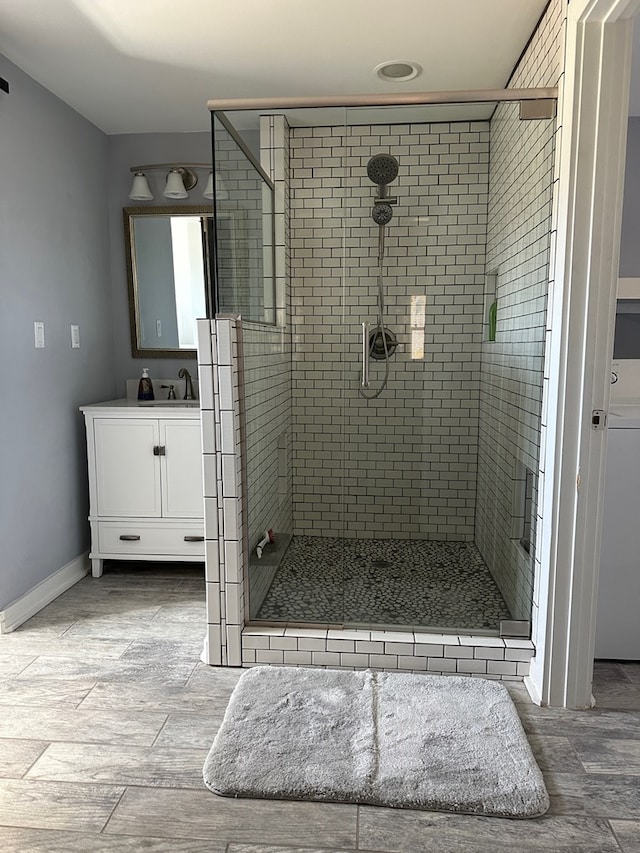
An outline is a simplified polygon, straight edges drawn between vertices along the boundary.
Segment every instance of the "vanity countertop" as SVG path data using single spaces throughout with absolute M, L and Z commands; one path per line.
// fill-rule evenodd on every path
M 136 399 L 122 398 L 114 400 L 107 401 L 80 406 L 80 411 L 98 410 L 102 413 L 135 414 L 146 414 L 158 416 L 174 415 L 180 417 L 190 416 L 194 417 L 199 416 L 200 400 L 174 400 L 158 399 L 151 401 L 140 401 Z

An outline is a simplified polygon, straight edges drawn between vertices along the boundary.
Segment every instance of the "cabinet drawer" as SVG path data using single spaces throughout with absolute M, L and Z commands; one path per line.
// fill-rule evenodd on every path
M 102 554 L 134 554 L 190 556 L 205 556 L 203 524 L 194 524 L 158 525 L 110 522 L 99 522 L 97 526 L 98 530 L 98 551 Z

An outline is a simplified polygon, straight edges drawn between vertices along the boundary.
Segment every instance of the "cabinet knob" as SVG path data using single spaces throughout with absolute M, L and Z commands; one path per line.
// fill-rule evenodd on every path
M 165 456 L 166 454 L 166 447 L 164 446 L 154 446 L 153 449 L 153 455 L 158 456 Z
M 184 541 L 187 542 L 200 542 L 204 541 L 204 536 L 202 535 L 185 535 L 184 537 Z
M 140 535 L 128 534 L 124 534 L 119 536 L 120 541 L 138 541 L 141 539 Z

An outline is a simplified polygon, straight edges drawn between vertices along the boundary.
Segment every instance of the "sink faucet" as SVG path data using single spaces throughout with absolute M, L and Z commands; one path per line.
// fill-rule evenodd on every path
M 185 389 L 184 400 L 192 400 L 196 399 L 193 387 L 192 380 L 191 376 L 189 372 L 186 368 L 181 368 L 178 373 L 178 378 L 185 378 Z

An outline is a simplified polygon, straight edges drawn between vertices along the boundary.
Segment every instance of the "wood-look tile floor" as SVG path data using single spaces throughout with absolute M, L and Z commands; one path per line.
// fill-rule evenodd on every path
M 166 853 L 347 853 L 358 850 L 385 853 L 494 853 L 498 851 L 570 851 L 574 853 L 640 853 L 640 664 L 596 663 L 596 709 L 583 713 L 541 708 L 531 705 L 521 684 L 510 688 L 547 783 L 552 802 L 549 814 L 536 820 L 524 821 L 348 805 L 218 798 L 202 786 L 201 767 L 241 670 L 208 668 L 199 662 L 205 616 L 202 568 L 172 567 L 109 564 L 100 580 L 87 577 L 11 635 L 0 636 L 0 850 L 4 853 L 59 853 L 120 851 Z

